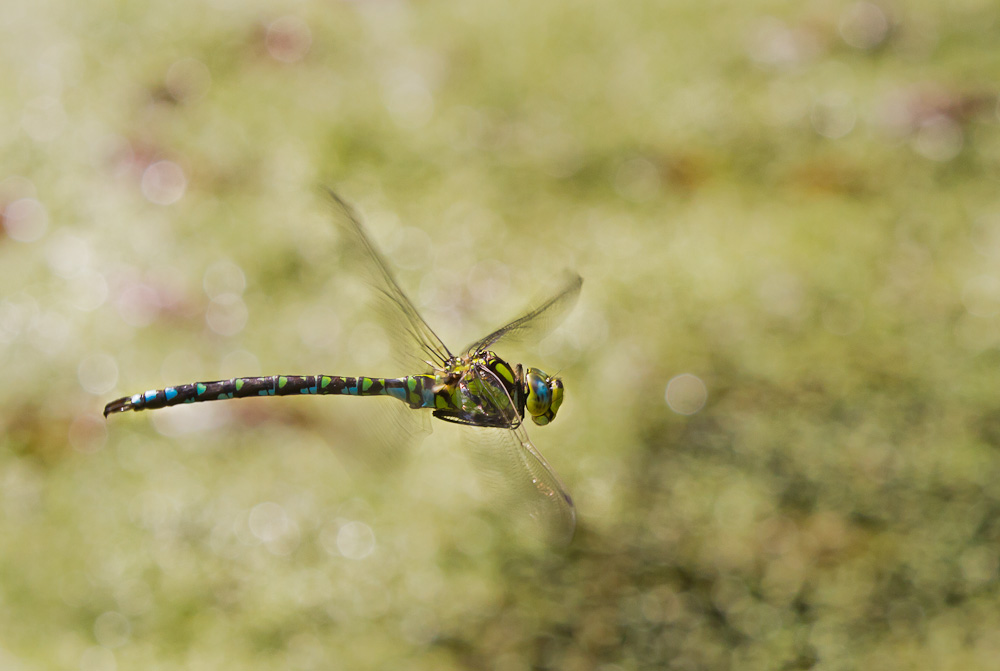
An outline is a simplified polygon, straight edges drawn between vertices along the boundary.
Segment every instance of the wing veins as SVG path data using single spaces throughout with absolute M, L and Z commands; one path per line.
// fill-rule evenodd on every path
M 575 303 L 578 298 L 582 285 L 582 278 L 578 275 L 572 275 L 566 285 L 539 306 L 530 310 L 525 314 L 504 325 L 468 347 L 466 351 L 471 353 L 485 350 L 504 338 L 516 339 L 524 336 L 530 329 L 539 328 L 541 332 L 546 332 L 556 325 Z M 552 317 L 549 323 L 545 323 L 545 317 Z
M 423 318 L 398 283 L 381 253 L 369 237 L 355 209 L 330 188 L 325 189 L 333 202 L 346 217 L 350 225 L 350 229 L 377 271 L 376 278 L 381 284 L 377 289 L 384 297 L 401 309 L 411 335 L 420 342 L 424 352 L 442 364 L 454 358 L 449 349 Z

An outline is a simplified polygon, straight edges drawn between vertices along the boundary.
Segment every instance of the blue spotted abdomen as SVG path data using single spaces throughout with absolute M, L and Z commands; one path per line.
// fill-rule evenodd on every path
M 437 402 L 433 391 L 436 381 L 433 376 L 421 375 L 397 378 L 350 377 L 325 375 L 307 376 L 277 375 L 275 376 L 234 378 L 226 380 L 199 382 L 152 390 L 115 400 L 105 407 L 104 415 L 131 410 L 154 409 L 188 403 L 262 396 L 313 395 L 345 395 L 368 396 L 389 395 L 405 402 L 415 408 L 425 407 L 434 408 Z

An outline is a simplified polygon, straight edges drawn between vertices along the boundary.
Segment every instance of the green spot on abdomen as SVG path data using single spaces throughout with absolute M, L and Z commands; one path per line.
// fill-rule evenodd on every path
M 373 378 L 366 377 L 362 379 L 362 390 L 365 391 L 369 390 L 373 384 Z
M 278 388 L 284 388 L 287 384 L 288 380 L 287 377 L 283 376 L 279 376 L 278 381 Z
M 322 376 L 320 384 L 321 388 L 325 388 L 330 385 L 332 381 L 331 377 L 327 376 Z
M 207 386 L 201 383 L 196 384 L 196 392 L 199 396 L 204 394 L 207 390 Z
M 244 385 L 244 381 L 241 379 L 236 379 L 234 385 L 236 391 L 240 391 Z

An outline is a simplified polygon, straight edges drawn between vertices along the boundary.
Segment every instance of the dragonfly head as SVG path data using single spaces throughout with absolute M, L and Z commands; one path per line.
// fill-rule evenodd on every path
M 534 422 L 538 425 L 546 425 L 553 420 L 563 400 L 563 384 L 561 379 L 549 376 L 536 368 L 528 368 L 526 376 L 526 387 L 527 395 L 525 407 Z

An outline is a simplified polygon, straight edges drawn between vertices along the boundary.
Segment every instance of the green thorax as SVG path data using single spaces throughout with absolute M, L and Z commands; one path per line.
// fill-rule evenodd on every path
M 413 408 L 428 408 L 434 410 L 435 417 L 464 424 L 512 428 L 518 425 L 527 412 L 537 424 L 544 425 L 553 419 L 562 401 L 563 385 L 559 379 L 549 377 L 535 368 L 524 370 L 520 364 L 513 367 L 490 350 L 458 359 L 448 367 L 426 374 L 380 380 L 376 379 L 361 394 L 390 395 L 407 403 Z

